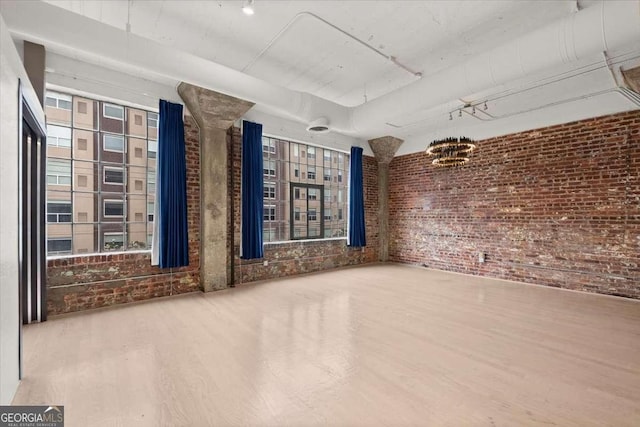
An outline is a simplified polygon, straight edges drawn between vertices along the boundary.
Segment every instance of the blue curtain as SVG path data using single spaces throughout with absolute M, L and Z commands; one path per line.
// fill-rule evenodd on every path
M 158 223 L 157 236 L 153 241 L 158 243 L 158 266 L 163 268 L 187 266 L 189 262 L 188 255 L 188 229 L 186 195 L 186 165 L 183 111 L 183 105 L 175 104 L 160 99 L 157 159 L 156 201 L 158 216 L 154 219 Z
M 364 205 L 363 177 L 362 158 L 363 149 L 358 147 L 351 147 L 350 164 L 349 203 L 348 246 L 357 247 L 362 247 L 366 246 L 365 226 Z
M 241 258 L 246 259 L 263 258 L 263 164 L 262 141 L 262 125 L 243 120 L 242 159 L 242 252 Z

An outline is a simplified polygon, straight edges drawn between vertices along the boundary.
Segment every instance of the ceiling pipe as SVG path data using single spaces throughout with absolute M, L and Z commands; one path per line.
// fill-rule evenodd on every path
M 138 69 L 166 78 L 185 82 L 272 108 L 285 117 L 308 123 L 320 117 L 328 117 L 333 127 L 346 131 L 350 126 L 351 109 L 308 93 L 299 92 L 276 85 L 178 49 L 162 45 L 156 42 L 44 2 L 0 2 L 0 14 L 4 17 L 12 33 L 34 42 L 65 52 L 78 59 L 116 69 L 135 75 Z M 96 34 L 96 37 L 79 37 L 78 34 Z
M 476 93 L 546 69 L 630 44 L 640 42 L 640 0 L 630 1 L 606 1 L 580 11 L 521 37 L 478 55 L 463 63 L 449 68 L 354 108 L 350 130 L 357 132 L 379 127 L 381 123 L 392 122 L 394 118 L 419 110 L 425 109 Z
M 361 105 L 349 108 L 307 93 L 295 91 L 272 84 L 189 53 L 163 45 L 43 2 L 0 2 L 0 11 L 13 33 L 22 35 L 30 41 L 78 52 L 98 63 L 121 67 L 125 70 L 148 70 L 158 75 L 193 84 L 272 108 L 282 115 L 308 124 L 323 116 L 331 125 L 331 129 L 345 134 L 371 137 L 390 134 L 394 130 L 387 123 L 398 117 L 420 110 L 426 109 L 503 84 L 523 76 L 599 53 L 615 49 L 640 40 L 640 0 L 628 1 L 616 1 L 610 0 L 581 10 L 553 23 L 464 62 Z M 100 34 L 100 37 L 78 37 L 78 34 Z

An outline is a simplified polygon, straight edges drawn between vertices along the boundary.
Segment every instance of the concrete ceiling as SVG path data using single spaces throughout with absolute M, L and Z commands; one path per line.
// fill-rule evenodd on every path
M 246 16 L 241 11 L 242 1 L 78 1 L 19 2 L 3 0 L 0 4 L 0 12 L 16 39 L 43 43 L 51 53 L 58 54 L 58 63 L 73 60 L 83 64 L 115 70 L 167 86 L 174 86 L 181 80 L 205 86 L 206 80 L 196 81 L 193 70 L 171 70 L 160 59 L 183 58 L 214 77 L 221 65 L 273 86 L 313 95 L 339 107 L 358 107 L 412 87 L 476 56 L 576 13 L 578 9 L 600 7 L 596 1 L 350 1 L 255 1 L 255 16 Z M 391 135 L 407 141 L 398 153 L 422 150 L 433 137 L 465 134 L 477 138 L 498 135 L 545 125 L 638 108 L 628 93 L 617 89 L 623 82 L 618 70 L 637 66 L 640 55 L 640 42 L 607 53 L 609 64 L 602 53 L 589 55 L 505 81 L 461 97 L 453 91 L 448 101 L 398 114 L 392 110 L 380 122 L 362 129 L 347 129 L 341 132 L 360 139 Z M 286 109 L 253 99 L 255 112 L 298 121 L 299 117 L 282 112 Z M 475 115 L 469 107 L 458 117 L 460 107 L 479 102 Z M 211 89 L 238 96 L 231 88 L 225 92 L 225 83 Z M 640 28 L 640 2 L 633 0 L 638 6 L 636 16 Z M 37 15 L 36 24 L 29 22 L 29 16 Z M 45 22 L 47 18 L 57 21 L 58 26 Z M 150 53 L 154 55 L 153 61 L 145 59 Z

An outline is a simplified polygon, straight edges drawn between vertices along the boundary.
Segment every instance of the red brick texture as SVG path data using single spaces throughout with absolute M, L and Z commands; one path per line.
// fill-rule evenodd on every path
M 458 168 L 439 168 L 432 166 L 426 154 L 418 153 L 395 158 L 390 164 L 390 260 L 458 272 L 502 278 L 536 284 L 636 298 L 640 298 L 640 111 L 629 112 L 534 130 L 481 141 L 468 164 Z M 486 252 L 486 263 L 478 263 L 478 254 Z
M 190 292 L 200 289 L 200 263 L 199 259 L 200 239 L 200 178 L 199 129 L 191 116 L 185 116 L 185 132 L 187 167 L 187 206 L 189 241 L 189 266 L 176 269 L 162 269 L 151 266 L 150 253 L 101 254 L 49 260 L 47 270 L 48 304 L 48 314 L 53 315 L 164 296 Z
M 378 198 L 377 175 L 377 163 L 373 157 L 363 156 L 363 173 L 367 246 L 363 248 L 350 248 L 346 246 L 346 240 L 335 240 L 311 242 L 290 242 L 279 244 L 266 244 L 264 250 L 264 258 L 257 260 L 240 260 L 239 256 L 241 235 L 240 236 L 241 184 L 241 137 L 239 128 L 234 128 L 228 145 L 233 176 L 228 179 L 233 181 L 233 186 L 230 185 L 233 209 L 233 232 L 229 232 L 229 248 L 233 238 L 234 256 L 234 283 L 237 284 L 254 281 L 282 277 L 352 265 L 374 262 L 378 260 L 379 243 L 377 209 Z M 263 265 L 264 260 L 268 261 L 268 266 Z

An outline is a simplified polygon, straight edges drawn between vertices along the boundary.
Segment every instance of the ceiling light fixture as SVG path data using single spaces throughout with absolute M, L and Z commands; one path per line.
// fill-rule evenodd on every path
M 459 166 L 463 165 L 469 161 L 469 154 L 477 147 L 471 139 L 464 137 L 457 138 L 448 138 L 431 142 L 425 152 L 430 156 L 434 157 L 432 164 L 443 167 L 450 166 Z
M 254 7 L 254 0 L 246 0 L 242 8 L 243 13 L 250 16 L 251 14 L 252 16 L 255 12 Z

